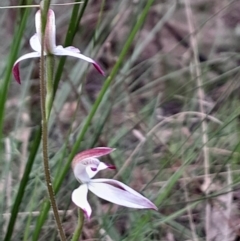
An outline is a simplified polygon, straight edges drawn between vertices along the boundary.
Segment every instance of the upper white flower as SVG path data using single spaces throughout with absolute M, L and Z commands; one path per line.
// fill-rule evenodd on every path
M 118 181 L 111 179 L 106 179 L 102 178 L 96 179 L 91 179 L 100 171 L 108 168 L 115 169 L 115 166 L 109 165 L 99 161 L 97 158 L 111 153 L 114 149 L 106 147 L 100 147 L 84 151 L 75 156 L 72 162 L 72 166 L 74 174 L 76 178 L 82 185 L 78 188 L 73 191 L 72 196 L 72 201 L 79 207 L 83 210 L 88 219 L 90 218 L 92 211 L 91 207 L 88 202 L 87 197 L 88 190 L 89 190 L 99 197 L 110 202 L 120 205 L 132 208 L 145 209 L 153 209 L 157 210 L 157 207 L 149 200 L 131 188 L 124 184 Z
M 53 10 L 49 9 L 47 16 L 47 20 L 44 39 L 44 55 L 53 54 L 51 55 L 66 56 L 70 56 L 82 59 L 93 64 L 96 69 L 102 74 L 104 75 L 104 73 L 100 66 L 92 59 L 88 57 L 81 54 L 80 55 L 80 50 L 72 46 L 64 48 L 64 47 L 60 45 L 56 46 L 56 34 L 55 15 Z M 17 82 L 20 83 L 19 62 L 22 60 L 32 58 L 40 57 L 41 55 L 41 12 L 39 9 L 35 15 L 35 18 L 36 34 L 33 35 L 30 40 L 30 44 L 31 48 L 35 51 L 24 55 L 19 58 L 14 64 L 13 69 L 13 74 Z

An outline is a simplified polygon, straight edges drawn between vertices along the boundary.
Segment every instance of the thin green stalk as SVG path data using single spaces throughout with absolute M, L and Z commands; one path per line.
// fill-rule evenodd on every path
M 46 119 L 48 120 L 50 115 L 53 102 L 53 84 L 54 66 L 54 56 L 52 55 L 48 55 L 46 58 L 46 68 L 47 84 L 46 89 L 47 87 L 46 96 Z
M 75 230 L 71 241 L 78 241 L 82 232 L 82 230 L 84 222 L 84 214 L 82 210 L 80 209 L 78 209 L 78 224 Z
M 44 171 L 47 188 L 50 202 L 52 207 L 55 220 L 59 235 L 62 241 L 66 240 L 64 232 L 62 226 L 60 217 L 58 212 L 58 208 L 56 203 L 54 191 L 52 185 L 49 163 L 48 154 L 48 128 L 46 112 L 45 105 L 45 96 L 46 98 L 45 91 L 46 93 L 45 89 L 44 68 L 44 61 L 43 52 L 40 59 L 40 74 L 41 72 L 40 81 L 40 95 L 41 103 L 42 123 L 42 151 L 43 157 Z
M 51 177 L 49 164 L 48 153 L 48 125 L 46 107 L 45 103 L 46 99 L 46 91 L 45 78 L 44 53 L 44 49 L 43 47 L 41 48 L 40 69 L 40 100 L 41 104 L 42 126 L 42 149 L 44 169 L 46 183 L 50 202 L 51 204 L 56 224 L 61 241 L 66 241 L 66 239 L 59 214 L 58 209 L 55 198 L 54 190 L 53 190 Z M 41 46 L 45 46 L 44 45 L 45 27 L 46 26 L 47 18 L 47 14 L 50 3 L 50 1 L 43 1 L 45 2 L 41 2 L 41 6 L 43 6 L 43 10 L 41 7 L 42 24 L 41 35 Z M 47 78 L 50 77 L 50 79 L 46 79 L 47 83 L 48 83 L 48 81 L 52 82 L 52 76 L 50 76 L 52 72 L 51 71 L 47 73 Z M 51 66 L 47 66 L 46 70 L 48 70 L 52 67 Z M 46 85 L 51 88 L 52 84 L 50 83 Z M 51 59 L 49 57 L 49 63 Z
M 117 62 L 109 76 L 105 82 L 100 92 L 98 97 L 95 102 L 85 122 L 83 128 L 76 141 L 69 156 L 66 164 L 63 168 L 62 173 L 59 174 L 54 183 L 54 190 L 57 194 L 63 181 L 69 169 L 72 160 L 79 149 L 79 147 L 84 137 L 99 106 L 101 102 L 111 83 L 119 70 L 122 63 L 137 33 L 141 27 L 148 13 L 150 8 L 154 2 L 154 0 L 149 0 L 146 5 L 143 11 L 134 27 L 131 32 L 128 39 L 121 52 Z M 49 203 L 45 205 L 41 211 L 41 218 L 39 218 L 35 230 L 33 240 L 37 240 L 40 233 L 42 227 L 47 217 L 48 212 L 50 207 Z
M 47 16 L 46 18 L 51 2 L 51 0 L 42 0 L 40 3 L 41 15 L 42 17 L 41 22 L 42 22 L 41 29 L 42 27 L 41 31 L 43 35 L 45 33 L 45 29 L 47 21 Z

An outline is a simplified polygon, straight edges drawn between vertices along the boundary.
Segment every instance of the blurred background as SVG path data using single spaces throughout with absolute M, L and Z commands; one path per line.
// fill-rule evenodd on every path
M 91 220 L 85 222 L 81 240 L 131 241 L 140 240 L 181 241 L 185 240 L 236 241 L 240 239 L 240 217 L 239 213 L 240 185 L 240 117 L 239 45 L 240 37 L 240 2 L 227 0 L 152 0 L 85 0 L 82 4 L 71 6 L 51 6 L 56 16 L 56 45 L 76 46 L 84 54 L 96 60 L 104 69 L 106 76 L 102 76 L 89 64 L 75 58 L 55 58 L 55 86 L 56 94 L 49 124 L 49 154 L 52 176 L 57 192 L 56 197 L 66 234 L 69 241 L 77 223 L 77 209 L 71 200 L 71 192 L 79 186 L 67 164 L 71 156 L 83 150 L 99 146 L 117 148 L 112 154 L 100 159 L 116 166 L 116 170 L 99 172 L 98 177 L 117 179 L 137 190 L 157 205 L 158 211 L 128 209 L 103 201 L 90 193 L 89 198 L 93 211 Z M 0 236 L 1 240 L 58 240 L 51 210 L 46 209 L 47 197 L 41 154 L 39 127 L 41 123 L 39 88 L 39 59 L 25 60 L 20 63 L 21 85 L 14 81 L 11 71 L 13 63 L 18 57 L 31 51 L 28 39 L 35 33 L 34 15 L 38 8 L 24 9 L 0 9 L 0 126 L 1 130 L 0 169 Z M 39 1 L 23 0 L 1 0 L 1 7 L 6 6 L 39 4 Z M 9 227 L 11 213 L 16 216 Z M 53 0 L 52 3 L 66 3 L 66 1 Z M 12 234 L 7 237 L 12 228 Z

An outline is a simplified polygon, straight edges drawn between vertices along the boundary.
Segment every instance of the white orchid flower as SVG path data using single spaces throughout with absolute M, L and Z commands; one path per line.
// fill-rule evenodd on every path
M 80 55 L 80 50 L 72 46 L 64 48 L 64 47 L 60 45 L 56 46 L 56 34 L 55 15 L 53 10 L 49 9 L 47 16 L 47 20 L 45 32 L 44 47 L 44 55 L 53 54 L 51 55 L 64 56 L 70 56 L 85 60 L 86 61 L 92 63 L 95 68 L 102 74 L 104 75 L 104 73 L 100 66 L 93 60 L 90 58 L 81 54 Z M 14 63 L 13 70 L 13 74 L 16 80 L 19 84 L 21 83 L 19 69 L 19 62 L 26 59 L 33 58 L 37 58 L 41 56 L 41 12 L 42 11 L 38 10 L 35 16 L 35 18 L 36 34 L 33 35 L 30 40 L 30 45 L 34 52 L 29 53 L 22 56 Z
M 78 188 L 73 191 L 72 196 L 72 201 L 79 207 L 84 211 L 86 217 L 89 219 L 91 215 L 92 211 L 91 207 L 87 199 L 88 190 L 89 190 L 96 195 L 101 198 L 110 202 L 127 207 L 141 209 L 152 209 L 157 210 L 157 207 L 149 200 L 131 188 L 124 184 L 118 181 L 111 179 L 106 179 L 102 178 L 96 179 L 91 179 L 100 171 L 108 168 L 115 169 L 115 166 L 109 165 L 99 161 L 98 158 L 105 155 L 111 153 L 114 149 L 106 147 L 99 147 L 84 151 L 76 155 L 72 162 L 72 166 L 74 174 L 76 178 L 82 185 Z

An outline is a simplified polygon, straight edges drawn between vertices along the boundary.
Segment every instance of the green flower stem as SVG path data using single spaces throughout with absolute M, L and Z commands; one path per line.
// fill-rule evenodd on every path
M 47 79 L 46 84 L 47 91 L 46 92 L 46 117 L 47 121 L 49 119 L 52 106 L 53 102 L 53 84 L 54 66 L 54 56 L 52 55 L 48 55 L 46 58 L 46 75 Z
M 42 148 L 43 160 L 45 177 L 48 193 L 50 201 L 52 207 L 55 220 L 61 240 L 61 241 L 65 241 L 66 240 L 64 232 L 62 226 L 58 211 L 58 208 L 56 203 L 54 191 L 52 186 L 52 182 L 50 172 L 49 162 L 48 157 L 48 126 L 45 107 L 45 100 L 46 94 L 44 74 L 44 60 L 43 53 L 42 53 L 40 61 L 40 74 L 41 72 L 40 80 L 40 95 L 41 103 L 42 123 Z
M 42 21 L 41 29 L 42 35 L 45 31 L 45 29 L 47 21 L 47 17 L 46 17 L 48 12 L 49 6 L 50 8 L 51 0 L 43 0 L 40 2 L 41 16 L 42 16 L 41 23 Z
M 84 214 L 82 210 L 80 209 L 78 209 L 78 224 L 75 230 L 71 241 L 78 241 L 82 232 L 82 230 L 84 222 Z
M 46 107 L 45 103 L 46 99 L 46 93 L 45 74 L 45 70 L 44 65 L 45 61 L 44 56 L 44 48 L 41 48 L 40 69 L 40 97 L 41 103 L 42 125 L 42 149 L 44 169 L 45 177 L 48 193 L 54 216 L 56 224 L 61 241 L 66 241 L 66 239 L 58 211 L 58 208 L 56 203 L 54 191 L 52 186 L 52 182 L 50 172 L 49 162 L 48 155 L 48 125 Z M 47 18 L 47 14 L 50 3 L 50 1 L 42 1 L 41 4 L 42 27 L 41 40 L 41 46 L 44 46 L 45 26 L 46 26 Z M 47 84 L 47 87 L 52 86 L 51 81 L 52 83 L 52 79 L 50 75 L 51 71 L 47 73 L 47 78 L 46 82 L 50 81 L 50 84 Z M 46 70 L 50 70 L 51 66 L 47 66 Z M 52 58 L 49 58 L 49 62 L 50 60 Z M 47 60 L 47 64 L 49 64 L 48 62 Z

